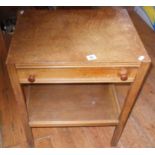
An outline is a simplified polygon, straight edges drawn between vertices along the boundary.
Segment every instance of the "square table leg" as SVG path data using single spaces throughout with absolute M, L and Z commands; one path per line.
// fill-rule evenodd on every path
M 20 119 L 22 127 L 21 128 L 25 131 L 21 131 L 24 132 L 24 136 L 20 138 L 23 140 L 23 138 L 26 138 L 26 141 L 29 147 L 33 147 L 34 145 L 32 131 L 29 125 L 27 109 L 26 103 L 25 101 L 23 92 L 21 88 L 17 74 L 15 66 L 12 64 L 7 64 L 8 73 L 10 78 L 11 85 L 15 96 L 16 102 L 17 114 L 19 118 L 20 116 Z
M 135 79 L 133 83 L 132 83 L 127 95 L 122 109 L 119 117 L 119 123 L 116 127 L 112 138 L 111 144 L 112 146 L 116 146 L 119 140 L 125 126 L 130 114 L 135 103 L 137 97 L 139 93 L 144 80 L 147 72 L 149 68 L 150 64 L 149 62 L 142 62 Z

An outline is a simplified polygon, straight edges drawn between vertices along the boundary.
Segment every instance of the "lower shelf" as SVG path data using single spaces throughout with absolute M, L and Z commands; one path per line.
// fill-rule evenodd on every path
M 118 124 L 119 108 L 118 102 L 115 94 L 113 85 L 103 84 L 55 84 L 51 85 L 31 85 L 27 91 L 26 95 L 29 117 L 29 125 L 32 127 L 47 127 L 70 126 L 95 126 L 110 125 L 114 125 Z

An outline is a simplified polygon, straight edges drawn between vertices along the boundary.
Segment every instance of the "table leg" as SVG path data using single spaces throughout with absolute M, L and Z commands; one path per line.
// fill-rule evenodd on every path
M 129 116 L 131 112 L 135 102 L 140 90 L 144 80 L 146 74 L 149 68 L 150 64 L 151 63 L 142 62 L 135 79 L 133 83 L 132 83 L 127 95 L 127 96 L 124 103 L 123 107 L 121 111 L 121 113 L 119 117 L 119 123 L 116 127 L 112 138 L 111 144 L 112 146 L 116 146 L 119 140 L 124 128 Z
M 17 110 L 17 114 L 15 115 L 19 115 L 16 117 L 20 117 L 21 125 L 22 125 L 21 127 L 21 132 L 24 132 L 24 136 L 20 138 L 22 139 L 22 140 L 26 138 L 27 143 L 29 147 L 33 147 L 34 146 L 33 139 L 32 131 L 30 127 L 29 126 L 28 121 L 29 123 L 28 118 L 27 107 L 25 102 L 23 93 L 19 81 L 16 70 L 15 66 L 12 64 L 7 64 L 8 73 L 10 78 L 11 85 L 15 96 L 16 101 L 16 105 L 15 105 Z M 24 131 L 22 131 L 23 128 Z

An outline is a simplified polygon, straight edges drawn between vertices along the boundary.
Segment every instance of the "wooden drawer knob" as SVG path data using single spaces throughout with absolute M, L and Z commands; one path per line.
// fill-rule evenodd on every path
M 122 81 L 126 81 L 128 78 L 128 72 L 126 68 L 123 68 L 121 69 L 119 75 L 120 73 L 120 78 Z
M 31 75 L 28 77 L 28 81 L 32 83 L 35 82 L 35 75 Z

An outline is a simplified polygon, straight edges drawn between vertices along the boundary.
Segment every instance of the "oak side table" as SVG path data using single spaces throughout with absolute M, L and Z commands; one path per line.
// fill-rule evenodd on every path
M 11 83 L 17 103 L 16 104 L 21 121 L 21 126 L 29 146 L 33 146 L 33 139 L 31 127 L 53 127 L 76 126 L 116 126 L 111 142 L 112 146 L 116 146 L 121 135 L 139 92 L 150 65 L 151 61 L 126 10 L 122 9 L 115 9 L 105 8 L 107 9 L 81 10 L 58 10 L 54 11 L 42 10 L 30 10 L 26 11 L 22 14 L 19 13 L 15 33 L 13 37 L 6 62 Z M 123 105 L 122 109 L 120 109 L 115 88 L 116 83 L 130 83 L 131 85 Z

